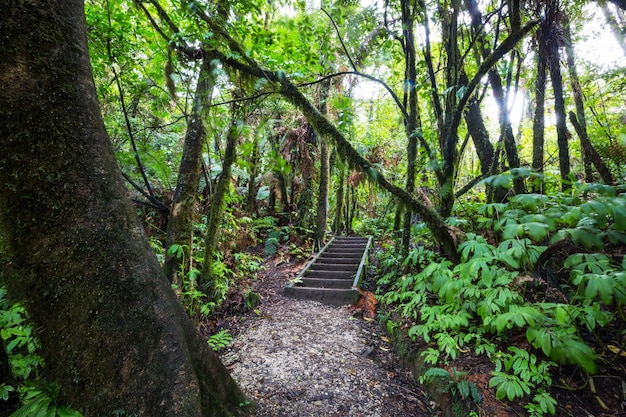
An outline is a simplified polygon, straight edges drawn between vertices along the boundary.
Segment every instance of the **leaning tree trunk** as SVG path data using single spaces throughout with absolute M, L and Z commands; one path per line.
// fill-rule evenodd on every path
M 196 330 L 179 303 L 159 265 L 127 195 L 99 110 L 89 60 L 83 2 L 79 0 L 32 0 L 0 3 L 0 22 L 3 46 L 0 50 L 0 189 L 0 231 L 8 263 L 3 265 L 6 283 L 12 297 L 24 303 L 36 328 L 46 366 L 44 376 L 62 387 L 61 400 L 89 417 L 112 416 L 117 409 L 141 416 L 222 416 L 239 415 L 245 398 L 215 354 Z
M 207 230 L 204 242 L 205 247 L 204 252 L 203 266 L 199 284 L 216 289 L 216 279 L 221 278 L 215 276 L 212 271 L 214 263 L 217 244 L 217 239 L 223 212 L 226 193 L 228 192 L 231 179 L 231 169 L 236 157 L 236 147 L 239 136 L 238 122 L 237 117 L 237 111 L 233 111 L 232 121 L 227 134 L 226 143 L 226 147 L 222 164 L 222 170 L 215 190 L 212 196 L 211 205 L 207 223 Z
M 581 144 L 581 151 L 586 182 L 593 182 L 593 175 L 591 158 L 587 151 L 589 140 L 584 109 L 583 94 L 576 68 L 574 46 L 573 48 L 569 19 L 566 15 L 562 22 L 562 31 L 566 54 L 566 61 L 571 83 L 576 110 L 577 120 L 579 128 L 578 134 Z
M 212 92 L 215 82 L 215 78 L 213 74 L 214 66 L 211 59 L 207 56 L 203 59 L 200 69 L 191 112 L 188 118 L 181 159 L 178 174 L 177 183 L 168 220 L 166 249 L 175 244 L 191 246 L 194 208 L 201 172 L 202 152 L 205 135 L 205 130 L 202 118 L 203 110 L 205 104 L 210 106 Z M 164 270 L 170 282 L 181 286 L 183 277 L 179 275 L 179 268 L 184 259 L 168 253 L 165 261 Z
M 569 21 L 566 17 L 563 22 L 563 34 L 565 43 L 567 59 L 567 65 L 573 92 L 576 109 L 576 114 L 569 112 L 570 120 L 576 131 L 581 143 L 581 150 L 585 173 L 585 178 L 587 182 L 593 182 L 594 180 L 592 165 L 595 165 L 603 181 L 607 184 L 613 185 L 614 180 L 612 174 L 594 147 L 589 138 L 587 130 L 582 88 L 578 76 L 575 63 L 575 54 L 571 34 Z

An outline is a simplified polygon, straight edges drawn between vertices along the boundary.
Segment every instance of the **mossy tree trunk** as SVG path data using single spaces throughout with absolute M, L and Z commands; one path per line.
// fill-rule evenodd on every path
M 212 197 L 210 210 L 207 223 L 207 230 L 204 242 L 204 256 L 202 272 L 200 276 L 200 285 L 207 287 L 212 287 L 215 291 L 218 287 L 216 280 L 222 277 L 214 276 L 212 269 L 214 264 L 218 233 L 224 209 L 224 201 L 230 186 L 232 165 L 235 161 L 237 144 L 239 137 L 239 121 L 237 115 L 238 111 L 234 108 L 232 117 L 232 121 L 226 136 L 226 145 L 222 167 L 222 171 Z
M 194 208 L 201 173 L 202 153 L 205 135 L 205 128 L 202 120 L 203 108 L 210 105 L 213 90 L 215 83 L 215 78 L 213 74 L 214 66 L 209 56 L 203 59 L 200 69 L 192 108 L 187 120 L 187 128 L 184 140 L 176 187 L 168 220 L 166 249 L 175 244 L 191 246 Z M 171 254 L 166 256 L 164 270 L 170 282 L 180 286 L 184 277 L 179 276 L 179 268 L 183 259 Z M 190 255 L 188 250 L 184 259 Z
M 41 343 L 41 353 L 46 362 L 45 377 L 60 384 L 63 401 L 89 417 L 111 416 L 116 409 L 142 416 L 227 416 L 244 414 L 239 405 L 245 398 L 222 364 L 193 326 L 174 294 L 153 253 L 129 199 L 100 115 L 89 60 L 83 2 L 79 0 L 33 0 L 25 2 L 4 2 L 0 4 L 0 22 L 3 47 L 0 51 L 0 173 L 0 229 L 7 263 L 3 265 L 5 280 L 11 297 L 25 303 Z
M 339 173 L 338 178 L 338 182 L 336 191 L 335 204 L 335 215 L 333 224 L 333 228 L 335 235 L 339 235 L 344 229 L 343 227 L 344 219 L 343 215 L 344 199 L 345 177 L 345 169 L 342 162 L 338 162 L 339 168 L 338 166 Z
M 316 221 L 316 226 L 314 240 L 315 250 L 320 250 L 324 245 L 328 219 L 328 199 L 330 176 L 330 156 L 328 142 L 327 138 L 323 135 L 319 135 L 320 151 L 320 169 L 317 206 Z M 330 90 L 330 79 L 329 79 L 320 84 L 319 99 L 319 109 L 321 114 L 327 117 L 328 113 L 328 101 Z
M 403 0 L 401 3 L 401 10 L 403 26 L 405 61 L 405 96 L 408 103 L 408 116 L 405 122 L 405 128 L 407 136 L 407 164 L 406 191 L 412 195 L 415 188 L 415 180 L 417 153 L 417 130 L 419 127 L 419 113 L 416 83 L 417 78 L 416 63 L 416 52 L 414 34 L 414 17 L 412 16 L 411 3 L 409 0 Z M 412 214 L 412 210 L 408 209 L 404 212 L 404 222 L 401 246 L 404 257 L 408 254 L 411 235 Z
M 247 214 L 251 217 L 255 216 L 257 212 L 257 188 L 256 177 L 258 174 L 259 150 L 259 132 L 256 132 L 253 136 L 252 148 L 248 162 L 249 172 L 249 177 L 246 199 L 246 208 Z

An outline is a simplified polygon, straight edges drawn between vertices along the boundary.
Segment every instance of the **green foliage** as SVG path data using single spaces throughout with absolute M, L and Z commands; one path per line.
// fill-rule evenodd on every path
M 511 400 L 530 396 L 526 409 L 532 416 L 555 414 L 556 402 L 548 391 L 552 383 L 551 371 L 557 365 L 575 365 L 587 373 L 595 373 L 597 354 L 582 334 L 600 339 L 599 332 L 620 316 L 626 299 L 626 260 L 598 252 L 575 253 L 569 256 L 562 265 L 569 273 L 569 281 L 561 283 L 570 302 L 548 302 L 525 297 L 527 292 L 534 291 L 539 280 L 533 277 L 535 263 L 549 243 L 566 237 L 590 250 L 622 244 L 626 234 L 623 225 L 624 197 L 613 187 L 591 185 L 575 187 L 570 194 L 553 197 L 533 194 L 513 196 L 508 203 L 488 204 L 478 208 L 478 230 L 494 230 L 497 234 L 497 241 L 488 240 L 479 233 L 469 232 L 459 246 L 460 264 L 454 265 L 424 247 L 413 248 L 401 263 L 394 247 L 387 247 L 385 252 L 378 255 L 378 263 L 382 272 L 378 282 L 381 302 L 392 307 L 409 322 L 407 336 L 422 340 L 427 345 L 421 354 L 422 360 L 433 367 L 427 377 L 444 377 L 447 371 L 436 368 L 437 364 L 453 361 L 460 354 L 472 350 L 477 354 L 489 356 L 494 364 L 490 386 L 495 389 L 497 398 Z M 514 335 L 524 337 L 531 351 L 510 344 Z M 588 234 L 595 237 L 582 245 Z M 500 346 L 508 346 L 505 352 Z
M 215 351 L 218 351 L 227 347 L 233 342 L 233 338 L 227 329 L 223 329 L 215 334 L 210 336 L 207 342 L 210 347 Z
M 448 392 L 454 396 L 458 395 L 463 399 L 471 399 L 478 404 L 482 400 L 475 384 L 466 379 L 467 373 L 452 368 L 450 372 L 441 368 L 434 367 L 427 370 L 420 379 L 421 383 L 432 384 L 437 381 L 443 382 L 442 392 Z
M 55 384 L 46 384 L 41 390 L 37 389 L 30 390 L 23 395 L 22 400 L 24 405 L 14 412 L 10 417 L 82 417 L 81 413 L 72 409 L 58 404 L 58 399 L 60 391 L 60 387 Z
M 82 413 L 59 404 L 60 387 L 40 379 L 38 375 L 39 370 L 44 367 L 44 361 L 36 351 L 41 347 L 32 327 L 28 324 L 26 310 L 18 303 L 13 304 L 8 301 L 5 289 L 0 286 L 0 335 L 9 360 L 9 366 L 18 386 L 12 386 L 5 382 L 0 385 L 0 401 L 7 401 L 10 395 L 17 392 L 23 405 L 10 416 L 15 417 L 81 417 Z

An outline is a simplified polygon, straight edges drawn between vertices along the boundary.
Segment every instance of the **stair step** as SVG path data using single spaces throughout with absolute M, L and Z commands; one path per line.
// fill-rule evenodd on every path
M 324 254 L 335 255 L 349 255 L 356 256 L 363 253 L 364 248 L 354 249 L 355 250 L 339 249 L 328 248 L 324 253 Z
M 340 237 L 335 237 L 330 243 L 325 246 L 297 277 L 301 281 L 292 283 L 285 288 L 285 295 L 297 298 L 314 300 L 331 304 L 355 304 L 359 298 L 359 291 L 352 285 L 358 285 L 355 281 L 365 252 L 372 238 Z
M 303 277 L 302 280 L 302 287 L 323 288 L 336 288 L 350 289 L 352 286 L 352 280 L 346 279 L 319 278 L 318 278 Z
M 348 264 L 326 263 L 319 263 L 315 262 L 310 268 L 310 270 L 317 271 L 351 271 L 356 272 L 357 268 L 358 268 L 358 264 Z
M 355 258 L 357 257 L 328 257 L 324 255 L 318 257 L 317 262 L 321 263 L 330 264 L 346 264 L 359 265 L 361 257 Z
M 352 282 L 354 278 L 356 271 L 320 271 L 310 270 L 306 272 L 303 278 L 309 278 L 332 279 L 339 279 L 346 280 Z
M 351 304 L 355 304 L 358 300 L 359 295 L 358 291 L 351 289 L 320 288 L 300 287 L 292 286 L 292 287 L 285 287 L 285 293 L 295 298 L 314 300 L 330 304 L 340 305 Z

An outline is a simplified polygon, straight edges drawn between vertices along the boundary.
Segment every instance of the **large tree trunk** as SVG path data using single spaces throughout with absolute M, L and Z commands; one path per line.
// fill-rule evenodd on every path
M 213 74 L 214 65 L 209 57 L 205 57 L 200 68 L 192 109 L 187 121 L 187 129 L 185 135 L 182 154 L 178 174 L 177 183 L 168 220 L 166 249 L 175 244 L 191 246 L 194 208 L 201 172 L 202 152 L 205 135 L 205 130 L 202 118 L 203 109 L 205 104 L 210 105 L 212 93 L 215 82 L 215 78 Z M 183 259 L 171 254 L 166 256 L 164 270 L 169 281 L 179 286 L 182 284 L 183 277 L 178 274 L 180 265 Z M 184 260 L 191 254 L 187 253 Z
M 241 414 L 244 397 L 219 360 L 196 330 L 177 300 L 152 251 L 128 198 L 100 115 L 88 57 L 83 1 L 32 0 L 0 3 L 0 22 L 3 46 L 0 50 L 0 197 L 0 231 L 8 263 L 2 266 L 11 297 L 24 301 L 41 342 L 41 352 L 46 362 L 45 377 L 61 384 L 63 401 L 82 412 L 87 417 L 111 416 L 118 409 L 141 416 L 225 416 Z

